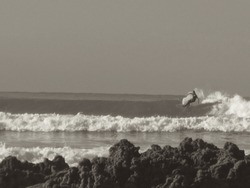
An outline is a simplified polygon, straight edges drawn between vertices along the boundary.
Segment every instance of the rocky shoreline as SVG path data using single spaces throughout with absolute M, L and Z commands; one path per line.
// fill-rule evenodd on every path
M 16 157 L 10 156 L 4 159 L 0 164 L 0 188 L 22 188 L 26 187 L 33 188 L 113 188 L 212 188 L 241 188 L 250 187 L 250 155 L 245 155 L 244 150 L 240 150 L 235 144 L 226 142 L 223 149 L 221 149 L 212 144 L 207 143 L 200 139 L 185 138 L 177 148 L 169 146 L 161 147 L 157 145 L 152 145 L 150 149 L 142 153 L 139 153 L 139 147 L 136 147 L 126 139 L 121 140 L 110 148 L 108 157 L 96 157 L 91 160 L 85 158 L 79 163 L 77 167 L 69 167 L 62 156 L 57 156 L 51 161 L 45 158 L 42 163 L 34 164 L 27 162 L 21 162 Z

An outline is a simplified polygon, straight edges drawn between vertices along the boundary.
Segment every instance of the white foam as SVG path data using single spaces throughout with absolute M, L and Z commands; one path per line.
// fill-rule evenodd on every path
M 250 155 L 250 150 L 243 150 L 245 151 L 245 155 Z
M 50 159 L 51 160 L 57 155 L 62 155 L 65 159 L 66 162 L 71 166 L 76 166 L 78 163 L 80 161 L 84 158 L 88 158 L 90 159 L 96 156 L 108 156 L 108 152 L 109 146 L 105 147 L 100 147 L 89 149 L 81 149 L 66 147 L 59 148 L 47 147 L 42 148 L 38 147 L 29 148 L 17 147 L 6 147 L 4 143 L 0 143 L 0 161 L 2 161 L 5 157 L 10 156 L 16 156 L 19 160 L 24 161 L 26 160 L 33 163 L 37 163 L 41 162 L 46 158 Z
M 226 101 L 229 97 L 230 96 L 226 94 L 219 91 L 215 91 L 217 92 L 214 92 L 210 94 L 206 97 L 204 98 L 202 102 L 203 104 L 208 103 L 212 103 Z
M 101 132 L 105 131 L 122 132 L 173 132 L 185 129 L 196 130 L 218 131 L 229 132 L 233 131 L 238 132 L 250 132 L 250 118 L 234 116 L 235 117 L 221 116 L 208 116 L 200 117 L 178 118 L 172 118 L 159 116 L 155 117 L 135 118 L 127 118 L 119 116 L 114 117 L 112 116 L 91 116 L 79 114 L 75 115 L 40 114 L 20 114 L 0 113 L 0 130 L 17 131 L 51 132 L 56 131 L 67 131 L 71 132 L 80 131 L 94 131 Z
M 200 117 L 174 118 L 161 116 L 128 118 L 120 116 L 99 116 L 79 114 L 75 115 L 44 114 L 15 114 L 0 112 L 0 130 L 17 131 L 21 132 L 24 131 L 45 132 L 62 131 L 76 132 L 77 131 L 94 131 L 101 132 L 105 131 L 122 132 L 172 132 L 179 131 L 184 129 L 193 130 L 220 131 L 227 132 L 250 132 L 250 102 L 237 95 L 230 97 L 229 95 L 218 92 L 214 92 L 203 99 L 202 103 L 213 103 L 217 102 L 207 116 Z M 203 91 L 199 91 L 200 95 L 203 96 Z
M 209 103 L 218 102 L 218 104 L 214 105 L 212 110 L 210 113 L 210 115 L 218 116 L 222 116 L 233 117 L 233 118 L 237 117 L 246 118 L 250 118 L 250 101 L 245 100 L 244 98 L 238 95 L 230 96 L 226 94 L 224 94 L 220 92 L 214 92 L 206 97 L 206 99 L 201 103 Z

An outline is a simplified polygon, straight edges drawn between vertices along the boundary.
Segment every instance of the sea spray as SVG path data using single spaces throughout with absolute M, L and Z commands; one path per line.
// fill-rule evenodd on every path
M 207 96 L 205 100 L 202 101 L 203 104 L 210 103 L 217 103 L 213 107 L 209 114 L 217 117 L 221 116 L 225 116 L 234 118 L 239 117 L 250 118 L 250 101 L 248 101 L 242 97 L 238 95 L 230 96 L 217 91 Z

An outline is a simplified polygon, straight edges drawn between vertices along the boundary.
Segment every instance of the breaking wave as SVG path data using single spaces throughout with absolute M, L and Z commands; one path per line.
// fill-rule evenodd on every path
M 80 149 L 68 147 L 55 148 L 51 147 L 43 147 L 45 148 L 37 147 L 30 148 L 18 147 L 6 147 L 5 143 L 0 143 L 0 161 L 9 156 L 16 156 L 19 160 L 24 161 L 26 160 L 33 163 L 37 163 L 41 162 L 46 158 L 50 159 L 51 161 L 57 155 L 62 155 L 65 159 L 66 162 L 71 166 L 76 166 L 80 160 L 81 161 L 84 158 L 88 158 L 90 159 L 96 156 L 100 157 L 107 156 L 108 156 L 109 147 L 100 147 L 89 149 Z
M 115 117 L 109 116 L 88 116 L 79 114 L 75 116 L 70 116 L 50 114 L 46 115 L 32 114 L 24 114 L 16 115 L 5 113 L 1 113 L 0 116 L 1 120 L 0 125 L 0 130 L 17 131 L 51 132 L 56 131 L 67 131 L 71 132 L 82 131 L 94 131 L 101 132 L 105 131 L 122 132 L 173 132 L 187 129 L 192 130 L 220 131 L 227 132 L 250 132 L 250 118 L 241 117 L 213 116 L 198 117 L 180 118 L 158 117 L 136 118 L 126 118 L 119 116 Z
M 250 132 L 250 102 L 238 95 L 230 96 L 217 91 L 205 97 L 201 105 L 191 107 L 190 109 L 186 109 L 194 112 L 202 105 L 211 104 L 211 110 L 203 116 L 183 117 L 152 116 L 150 117 L 139 117 L 129 118 L 121 116 L 113 116 L 107 115 L 103 116 L 91 115 L 86 115 L 79 113 L 76 115 L 42 114 L 15 114 L 0 112 L 0 130 L 17 131 L 21 132 L 24 131 L 45 132 L 64 131 L 74 132 L 79 131 L 94 131 L 101 132 L 105 131 L 122 132 L 173 132 L 183 130 L 201 130 L 212 131 L 235 132 Z
M 217 104 L 213 106 L 212 110 L 209 113 L 210 115 L 219 116 L 235 117 L 246 118 L 250 118 L 250 101 L 248 101 L 239 95 L 235 95 L 231 97 L 229 95 L 221 93 L 222 92 L 216 92 L 207 96 L 205 100 L 203 100 L 203 103 L 212 103 L 216 102 Z
M 112 117 L 114 116 L 92 116 L 79 114 L 75 115 L 69 115 L 47 114 L 20 114 L 0 113 L 0 130 L 17 131 L 38 131 L 42 132 L 65 131 L 75 132 L 78 131 L 97 131 L 101 132 L 103 131 L 126 132 L 164 132 L 162 131 L 171 132 L 179 130 L 184 128 L 189 129 L 194 125 L 198 126 L 201 124 L 207 122 L 205 121 L 213 117 L 201 117 L 179 118 L 172 118 L 159 116 L 155 117 L 135 118 L 127 118 L 120 116 Z

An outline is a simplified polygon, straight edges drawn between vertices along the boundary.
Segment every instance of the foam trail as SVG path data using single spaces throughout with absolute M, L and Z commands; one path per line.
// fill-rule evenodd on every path
M 51 160 L 57 155 L 62 155 L 65 159 L 66 162 L 71 166 L 76 166 L 82 159 L 83 158 L 88 158 L 90 159 L 96 156 L 108 156 L 108 152 L 109 146 L 105 147 L 100 147 L 89 149 L 81 149 L 66 147 L 59 148 L 47 147 L 42 148 L 38 147 L 29 148 L 17 147 L 6 147 L 4 143 L 0 143 L 0 161 L 2 161 L 5 157 L 10 156 L 15 156 L 20 160 L 24 161 L 26 160 L 33 163 L 37 163 L 41 162 L 46 158 L 50 159 Z

